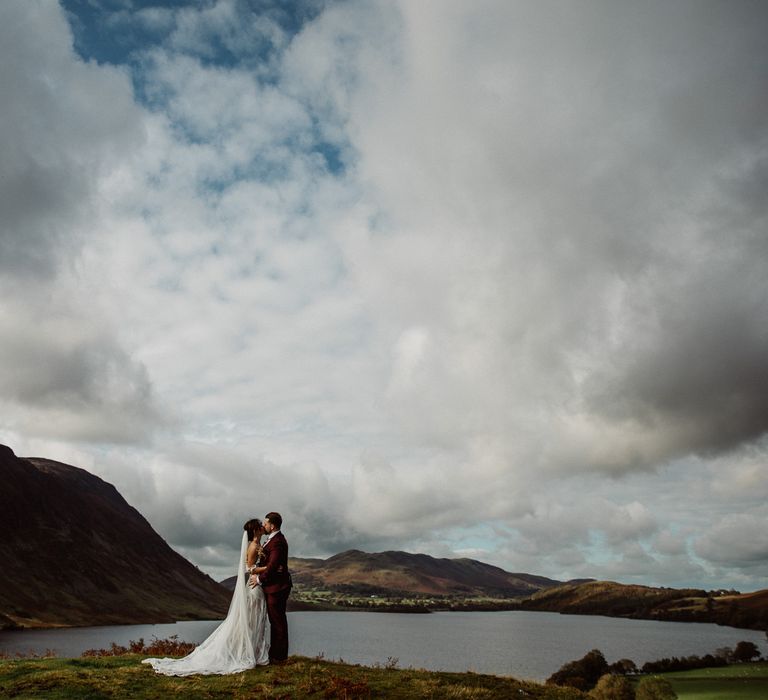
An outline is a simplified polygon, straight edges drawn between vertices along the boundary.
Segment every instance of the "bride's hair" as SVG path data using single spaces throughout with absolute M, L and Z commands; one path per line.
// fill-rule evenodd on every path
M 262 522 L 258 519 L 251 519 L 244 524 L 243 528 L 247 533 L 248 541 L 252 541 L 257 535 L 257 534 L 262 527 Z

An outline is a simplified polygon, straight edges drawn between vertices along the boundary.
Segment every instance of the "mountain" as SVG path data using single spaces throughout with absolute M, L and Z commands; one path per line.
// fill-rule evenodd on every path
M 514 597 L 530 595 L 535 592 L 562 583 L 545 577 L 521 573 L 510 573 L 498 567 L 467 558 L 454 559 L 436 558 L 423 554 L 413 554 L 400 551 L 388 551 L 380 553 L 367 553 L 357 550 L 349 550 L 325 559 L 291 559 L 290 566 L 294 582 L 300 586 L 344 591 L 353 589 L 374 594 L 386 594 L 405 593 L 431 595 L 484 596 Z
M 11 449 L 0 444 L 0 621 L 0 626 L 65 626 L 168 622 L 183 619 L 215 619 L 225 616 L 232 595 L 176 552 L 154 531 L 147 521 L 110 484 L 80 468 L 45 459 L 16 457 Z
M 709 622 L 742 628 L 762 630 L 768 628 L 768 590 L 742 594 L 734 591 L 707 591 L 699 589 L 676 589 L 624 584 L 606 581 L 592 581 L 584 583 L 570 583 L 540 591 L 521 602 L 521 609 L 558 612 L 568 614 L 583 614 L 674 621 Z
M 450 609 L 509 609 L 515 599 L 561 583 L 548 578 L 526 574 L 514 574 L 472 559 L 439 559 L 423 554 L 412 554 L 400 551 L 368 553 L 357 550 L 349 550 L 326 559 L 310 558 L 288 558 L 294 586 L 288 604 L 290 610 L 366 609 L 391 612 L 426 612 L 436 606 L 441 609 L 450 604 Z M 237 578 L 231 577 L 220 582 L 229 590 L 234 590 Z M 432 596 L 439 598 L 441 602 L 423 600 Z

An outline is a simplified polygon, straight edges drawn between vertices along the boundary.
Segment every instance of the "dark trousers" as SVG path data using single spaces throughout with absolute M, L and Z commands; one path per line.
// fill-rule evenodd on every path
M 267 610 L 271 631 L 269 657 L 271 661 L 284 661 L 288 655 L 288 625 L 286 611 L 290 588 L 265 594 Z

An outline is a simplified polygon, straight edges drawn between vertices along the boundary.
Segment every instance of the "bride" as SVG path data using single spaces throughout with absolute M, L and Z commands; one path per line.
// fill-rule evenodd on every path
M 265 533 L 261 521 L 253 519 L 245 523 L 237 569 L 237 581 L 227 617 L 210 636 L 185 657 L 177 659 L 167 658 L 149 658 L 141 661 L 152 666 L 157 673 L 173 676 L 185 676 L 195 674 L 227 674 L 241 672 L 259 665 L 269 664 L 268 656 L 270 633 L 264 594 L 260 586 L 250 587 L 246 583 L 250 571 L 258 562 L 261 552 L 260 538 Z

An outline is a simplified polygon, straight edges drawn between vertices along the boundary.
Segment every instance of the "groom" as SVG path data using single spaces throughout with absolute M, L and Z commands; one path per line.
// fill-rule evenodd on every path
M 264 518 L 263 527 L 268 536 L 263 546 L 264 564 L 258 568 L 258 578 L 251 576 L 250 585 L 260 584 L 265 595 L 267 610 L 271 631 L 269 657 L 271 663 L 280 663 L 286 660 L 288 655 L 288 627 L 286 611 L 288 597 L 292 586 L 291 576 L 288 567 L 288 544 L 280 529 L 282 524 L 282 518 L 278 512 L 270 512 Z

